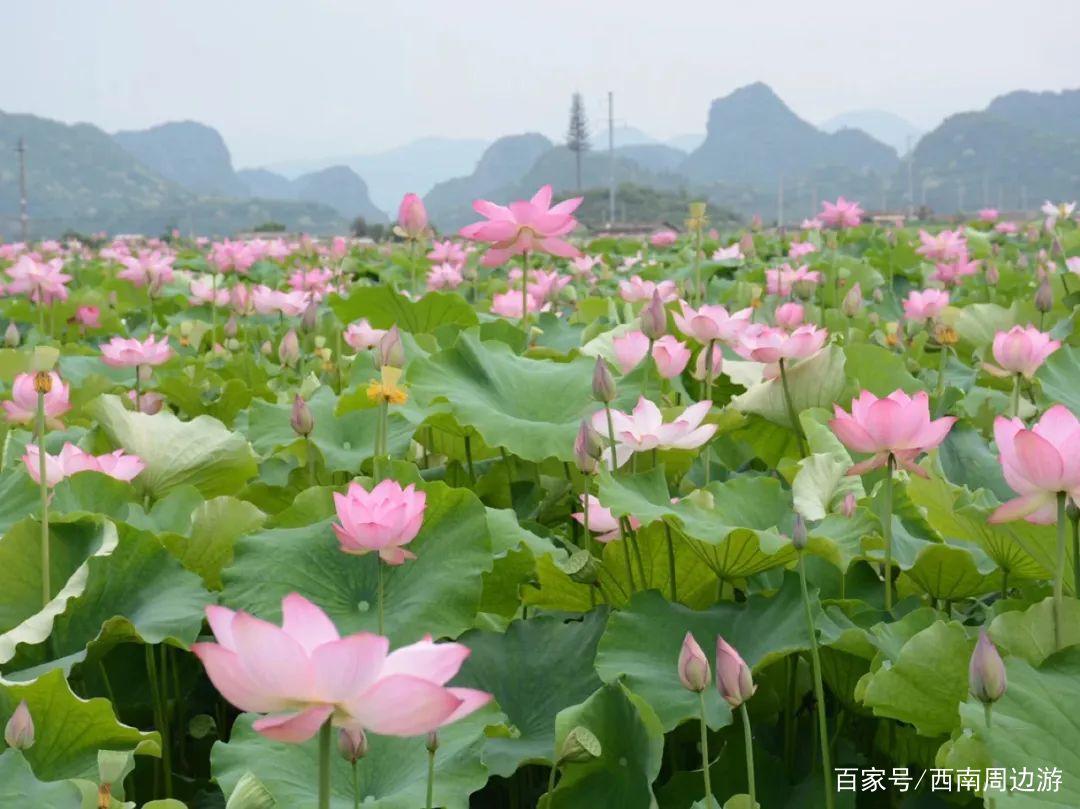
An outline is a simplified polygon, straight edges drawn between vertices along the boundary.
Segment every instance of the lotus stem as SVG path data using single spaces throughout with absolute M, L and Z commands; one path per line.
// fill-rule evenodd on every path
M 557 760 L 552 763 L 549 773 L 547 788 L 547 794 L 551 795 L 555 789 L 558 764 Z
M 670 525 L 665 521 L 663 521 L 665 532 L 668 560 L 671 598 L 672 603 L 678 603 L 677 586 L 676 563 L 673 540 Z
M 217 298 L 216 294 L 217 288 L 217 272 L 211 273 L 212 289 L 212 295 L 210 304 L 211 310 L 211 334 L 210 349 L 212 353 L 216 339 L 217 317 Z
M 790 392 L 785 361 L 783 357 L 779 361 L 779 366 L 783 393 L 788 415 L 795 433 L 801 458 L 806 457 L 807 453 L 806 441 L 794 405 Z
M 528 290 L 529 256 L 527 251 L 522 254 L 522 296 L 521 300 L 522 306 L 522 312 L 520 324 L 522 329 L 526 332 L 526 340 L 528 344 Z
M 377 575 L 377 607 L 378 635 L 384 635 L 384 573 L 382 559 L 376 555 Z
M 700 741 L 705 797 L 707 809 L 712 809 L 714 802 L 713 794 L 711 789 L 710 760 L 708 749 L 708 743 L 705 700 L 703 690 L 699 693 L 700 713 Z
M 331 793 L 330 761 L 332 728 L 330 717 L 321 726 L 319 733 L 318 742 L 319 759 L 318 764 L 318 809 L 330 809 Z
M 1014 377 L 1011 399 L 1011 413 L 1013 418 L 1018 418 L 1020 409 L 1021 381 L 1021 374 L 1017 373 Z
M 1064 571 L 1066 563 L 1066 510 L 1067 494 L 1062 491 L 1057 493 L 1057 555 L 1053 593 L 1054 603 L 1054 634 L 1055 650 L 1061 650 L 1063 646 L 1063 625 L 1064 621 L 1063 608 L 1063 593 Z
M 745 701 L 740 706 L 740 711 L 743 727 L 745 748 L 746 752 L 746 762 L 748 785 L 748 791 L 750 799 L 750 807 L 756 807 L 756 789 L 754 767 L 754 760 L 752 746 L 752 735 L 750 721 Z
M 141 412 L 141 365 L 135 365 L 135 406 L 136 412 Z
M 949 349 L 947 345 L 942 344 L 940 352 L 938 375 L 935 397 L 937 403 L 937 407 L 941 408 L 941 401 L 945 390 L 946 370 L 948 359 Z
M 824 782 L 826 809 L 833 809 L 834 799 L 831 783 L 832 772 L 830 747 L 820 657 L 815 627 L 808 590 L 805 565 L 805 553 L 799 550 L 799 574 L 803 604 L 809 634 L 813 675 L 818 718 L 819 736 L 822 754 L 822 766 Z
M 49 516 L 48 512 L 49 500 L 45 440 L 46 430 L 45 407 L 45 391 L 37 391 L 37 411 L 36 415 L 39 464 L 39 482 L 41 513 L 41 578 L 43 607 L 47 605 L 51 599 L 49 531 Z
M 161 756 L 160 763 L 163 773 L 165 798 L 171 797 L 172 791 L 172 784 L 170 736 L 162 681 L 160 679 L 153 646 L 146 643 L 144 647 L 148 677 L 150 685 L 155 724 L 161 737 Z
M 433 805 L 433 795 L 435 776 L 435 762 L 436 750 L 429 746 L 428 753 L 427 781 L 426 788 L 426 809 L 432 809 Z
M 714 340 L 709 340 L 705 348 L 706 352 L 705 365 L 706 376 L 705 387 L 705 398 L 711 402 L 712 398 L 713 374 L 713 358 Z M 711 481 L 711 446 L 708 440 L 703 447 L 704 480 L 706 487 Z
M 359 809 L 361 802 L 359 783 L 358 762 L 354 760 L 351 765 L 352 771 L 353 805 L 355 809 Z
M 886 474 L 883 483 L 884 517 L 882 523 L 882 529 L 885 546 L 885 568 L 884 572 L 885 586 L 885 612 L 891 612 L 893 603 L 892 580 L 892 524 L 893 502 L 893 471 L 895 467 L 895 456 L 890 452 L 886 466 Z
M 642 394 L 645 398 L 649 398 L 648 386 L 651 375 L 653 360 L 652 355 L 654 340 L 650 338 L 648 341 L 648 348 L 644 360 L 644 366 L 642 386 Z
M 1074 577 L 1074 589 L 1073 598 L 1080 598 L 1080 513 L 1076 518 L 1071 519 L 1072 531 L 1072 558 Z

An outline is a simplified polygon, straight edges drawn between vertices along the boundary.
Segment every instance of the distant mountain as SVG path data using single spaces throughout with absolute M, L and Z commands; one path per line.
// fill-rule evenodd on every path
M 904 155 L 908 150 L 913 148 L 922 134 L 922 130 L 902 117 L 887 111 L 874 109 L 848 111 L 835 116 L 820 124 L 820 129 L 826 132 L 833 133 L 846 128 L 860 130 L 894 149 L 900 155 Z
M 466 175 L 472 170 L 490 143 L 482 140 L 430 137 L 417 140 L 396 148 L 376 153 L 347 155 L 317 160 L 280 162 L 265 167 L 291 178 L 335 165 L 346 165 L 366 180 L 374 205 L 393 217 L 404 194 L 410 192 L 424 195 L 438 183 L 449 178 Z
M 705 134 L 682 134 L 665 140 L 665 144 L 673 148 L 679 149 L 688 153 L 693 151 L 699 147 L 703 142 L 705 138 Z
M 7 155 L 20 137 L 25 138 L 27 178 L 31 234 L 35 238 L 58 236 L 68 230 L 159 234 L 170 227 L 206 235 L 229 235 L 272 220 L 291 229 L 319 233 L 343 232 L 347 223 L 329 207 L 309 203 L 203 197 L 154 172 L 102 130 L 87 124 L 68 125 L 36 116 L 0 113 L 0 143 Z M 9 158 L 0 163 L 0 234 L 10 238 L 18 233 L 18 194 L 17 165 Z
M 546 137 L 536 132 L 499 138 L 485 150 L 470 174 L 438 183 L 423 197 L 432 221 L 444 228 L 454 227 L 467 214 L 462 212 L 477 198 L 491 195 L 495 190 L 515 183 L 520 180 L 536 161 L 538 157 L 552 148 L 553 143 Z
M 638 128 L 630 126 L 615 126 L 614 131 L 614 144 L 615 148 L 658 143 L 656 139 Z M 593 149 L 599 151 L 608 149 L 608 131 L 606 127 L 590 135 L 590 139 Z
M 889 173 L 895 170 L 898 160 L 894 150 L 858 130 L 846 130 L 831 134 L 823 132 L 799 117 L 765 84 L 754 83 L 714 101 L 710 109 L 705 141 L 682 163 L 682 173 L 698 182 L 718 182 L 744 184 L 759 187 L 775 187 L 780 177 L 798 178 L 819 167 L 834 167 L 859 171 Z
M 165 123 L 145 130 L 116 132 L 113 137 L 121 146 L 152 171 L 198 194 L 213 196 L 243 196 L 246 192 L 244 185 L 238 180 L 234 172 L 229 151 L 222 137 L 215 129 L 193 121 Z
M 985 112 L 998 118 L 1051 135 L 1080 137 L 1080 89 L 1057 92 L 1045 92 L 1015 91 L 996 98 L 988 105 Z
M 687 151 L 663 144 L 657 143 L 650 143 L 620 147 L 615 149 L 617 157 L 621 157 L 631 160 L 643 168 L 655 172 L 676 172 L 687 157 Z M 602 150 L 596 154 L 605 154 Z
M 361 215 L 368 223 L 386 223 L 387 215 L 372 203 L 365 183 L 351 168 L 341 165 L 302 175 L 292 180 L 265 169 L 243 170 L 237 173 L 251 195 L 274 199 L 306 201 L 329 205 L 349 221 Z

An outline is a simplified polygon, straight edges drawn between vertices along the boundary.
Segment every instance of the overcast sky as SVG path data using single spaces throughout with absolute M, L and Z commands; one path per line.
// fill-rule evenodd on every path
M 952 112 L 983 107 L 993 96 L 1017 88 L 1052 90 L 1080 86 L 1076 53 L 1080 6 L 1076 0 L 907 0 L 895 3 L 863 0 L 692 0 L 541 0 L 537 2 L 442 0 L 27 0 L 4 0 L 0 109 L 97 124 L 108 130 L 144 127 L 167 120 L 196 119 L 222 131 L 238 166 L 379 150 L 429 135 L 486 138 L 529 130 L 562 136 L 571 92 L 581 90 L 596 131 L 609 88 L 615 92 L 617 121 L 661 137 L 704 131 L 709 101 L 754 80 L 767 81 L 796 112 L 815 124 L 845 110 L 883 108 L 927 129 Z

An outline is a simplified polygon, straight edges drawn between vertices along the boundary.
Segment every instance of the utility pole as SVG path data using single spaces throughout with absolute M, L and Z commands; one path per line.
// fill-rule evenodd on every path
M 15 150 L 18 154 L 20 178 L 20 229 L 22 242 L 29 243 L 29 220 L 27 208 L 26 174 L 25 167 L 25 146 L 24 139 L 20 137 Z
M 608 111 L 609 127 L 608 132 L 609 138 L 609 227 L 614 225 L 615 219 L 615 202 L 616 198 L 615 177 L 614 127 L 613 91 L 608 91 Z

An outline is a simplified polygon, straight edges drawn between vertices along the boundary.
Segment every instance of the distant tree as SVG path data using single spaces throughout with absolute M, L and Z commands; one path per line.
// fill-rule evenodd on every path
M 368 231 L 369 227 L 364 217 L 358 216 L 352 221 L 351 228 L 352 235 L 358 238 L 362 238 L 368 235 Z
M 583 100 L 580 93 L 575 92 L 572 97 L 569 126 L 567 137 L 567 147 L 575 154 L 576 182 L 576 187 L 579 192 L 582 186 L 582 163 L 583 155 L 590 148 L 588 127 Z

